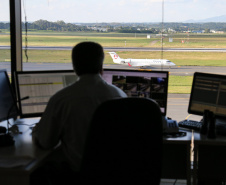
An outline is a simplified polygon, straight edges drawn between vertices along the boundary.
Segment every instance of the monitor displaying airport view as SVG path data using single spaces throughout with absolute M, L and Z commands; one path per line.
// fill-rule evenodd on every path
M 16 74 L 17 84 L 18 98 L 19 100 L 24 98 L 28 96 L 28 99 L 20 101 L 19 102 L 20 113 L 21 117 L 30 117 L 39 116 L 43 113 L 50 98 L 50 97 L 58 91 L 67 86 L 68 86 L 76 81 L 77 77 L 74 72 L 73 70 L 69 70 L 65 71 L 35 71 L 17 72 Z
M 105 69 L 103 74 L 103 78 L 109 83 L 113 84 L 121 89 L 130 97 L 144 97 L 153 99 L 159 104 L 161 111 L 163 115 L 166 115 L 167 105 L 168 80 L 168 73 L 167 71 L 163 71 L 133 70 L 119 70 Z
M 0 95 L 1 93 L 0 100 L 0 121 L 3 121 L 8 119 L 9 118 L 16 118 L 18 114 L 17 108 L 16 105 L 16 100 L 13 92 L 11 86 L 6 70 L 0 70 Z
M 203 115 L 205 109 L 213 112 L 216 116 L 221 117 L 226 117 L 226 77 L 225 75 L 221 75 L 204 73 L 200 73 L 196 72 L 194 75 L 191 94 L 190 99 L 188 110 L 188 112 L 192 114 Z

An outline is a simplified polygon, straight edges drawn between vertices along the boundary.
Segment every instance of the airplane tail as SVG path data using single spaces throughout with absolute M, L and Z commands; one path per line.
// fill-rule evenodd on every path
M 120 64 L 122 60 L 121 59 L 115 52 L 109 52 L 109 53 L 112 58 L 114 63 L 116 63 Z

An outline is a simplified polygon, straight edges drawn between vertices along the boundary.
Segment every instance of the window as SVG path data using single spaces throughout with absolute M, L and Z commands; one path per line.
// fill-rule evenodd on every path
M 10 71 L 11 53 L 10 55 L 10 29 L 9 6 L 9 1 L 1 1 L 0 4 L 0 18 L 1 16 L 0 23 L 0 65 L 0 69 L 7 69 L 7 71 Z

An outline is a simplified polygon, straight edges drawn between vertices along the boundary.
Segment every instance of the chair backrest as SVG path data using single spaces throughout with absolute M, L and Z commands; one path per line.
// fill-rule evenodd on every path
M 157 103 L 151 99 L 143 98 L 133 98 L 124 98 L 116 99 L 105 102 L 98 107 L 94 114 L 87 139 L 81 170 L 81 180 L 82 184 L 116 185 L 121 184 L 135 184 L 139 185 L 146 184 L 159 184 L 161 175 L 162 142 L 162 119 L 160 109 Z

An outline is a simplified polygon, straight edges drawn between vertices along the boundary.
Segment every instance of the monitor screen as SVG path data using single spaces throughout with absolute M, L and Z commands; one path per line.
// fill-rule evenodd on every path
M 167 107 L 168 84 L 168 71 L 162 71 L 140 70 L 129 70 L 109 69 L 105 69 L 103 73 L 103 78 L 109 83 L 113 84 L 121 89 L 130 97 L 145 97 L 153 99 L 158 103 L 161 109 L 161 111 L 164 116 L 166 115 Z
M 6 70 L 0 70 L 0 121 L 8 120 L 6 119 L 9 118 L 16 118 L 18 114 L 18 110 L 17 109 L 15 95 L 12 90 L 8 75 Z
M 203 115 L 205 109 L 213 112 L 217 117 L 226 117 L 226 76 L 224 75 L 212 74 L 195 72 L 194 75 L 192 87 L 189 104 L 188 109 L 188 113 L 199 115 Z
M 18 99 L 20 100 L 28 96 L 29 98 L 25 100 L 19 101 L 19 106 L 20 116 L 23 117 L 38 117 L 42 115 L 51 96 L 55 94 L 58 91 L 71 84 L 75 82 L 77 78 L 73 70 L 61 70 L 59 71 L 32 71 L 16 72 L 16 82 L 18 95 Z
M 31 71 L 17 72 L 16 74 L 18 97 L 19 100 L 25 97 L 29 96 L 27 100 L 19 101 L 19 108 L 21 117 L 30 117 L 41 116 L 44 111 L 49 100 L 51 96 L 61 89 L 75 82 L 78 77 L 73 70 L 64 70 L 60 71 Z M 125 92 L 128 96 L 143 97 L 148 97 L 156 100 L 159 104 L 163 115 L 166 115 L 167 98 L 168 84 L 168 72 L 158 71 L 149 71 L 131 70 L 109 69 L 104 69 L 102 77 L 109 83 L 117 86 Z

